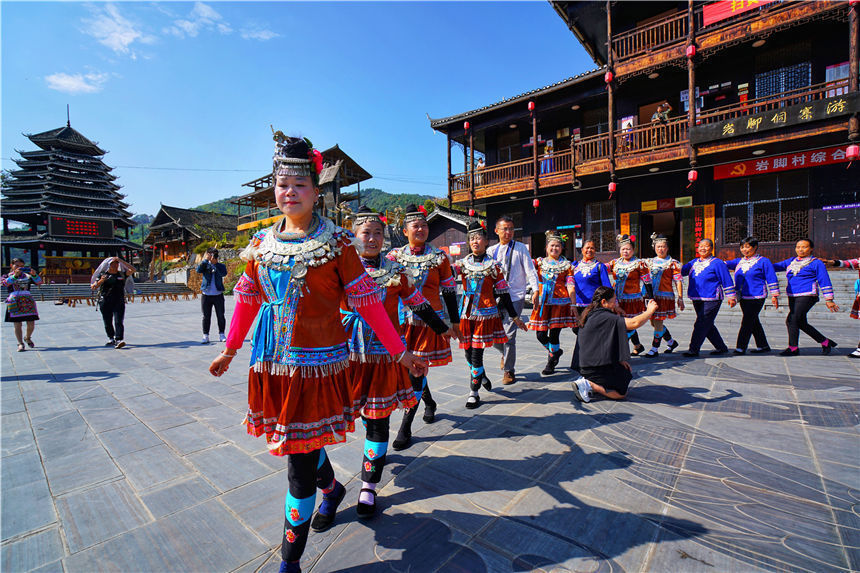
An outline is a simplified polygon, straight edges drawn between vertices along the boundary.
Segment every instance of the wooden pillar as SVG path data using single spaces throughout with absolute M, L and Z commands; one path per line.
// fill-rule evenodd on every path
M 361 200 L 361 195 L 360 182 L 361 181 L 357 182 L 357 199 L 358 205 L 360 208 L 361 204 L 360 202 Z
M 858 52 L 860 48 L 860 22 L 858 22 L 858 9 L 857 4 L 849 1 L 849 92 L 856 93 L 860 88 L 860 62 Z M 856 113 L 849 119 L 849 140 L 856 141 L 860 136 L 860 119 Z
M 470 127 L 469 132 L 470 161 L 470 208 L 474 210 L 475 188 L 475 171 L 474 148 L 473 131 Z
M 447 183 L 448 199 L 449 207 L 453 207 L 452 171 L 451 150 L 451 146 L 452 144 L 451 139 L 450 132 L 446 134 L 447 138 L 447 168 L 448 172 L 447 177 Z
M 607 27 L 607 63 L 608 71 L 613 77 L 611 81 L 607 82 L 608 131 L 608 143 L 610 175 L 610 179 L 612 182 L 616 181 L 615 166 L 615 108 L 614 93 L 615 89 L 614 68 L 614 55 L 612 47 L 611 3 L 611 0 L 606 0 Z
M 695 70 L 694 57 L 687 57 L 688 83 L 688 128 L 687 133 L 688 141 L 696 122 Z M 693 0 L 688 0 L 688 41 L 686 45 L 695 47 L 695 21 Z M 688 147 L 690 167 L 697 167 L 697 149 L 691 142 Z
M 529 104 L 532 126 L 533 159 L 533 194 L 534 198 L 537 198 L 539 189 L 539 178 L 540 174 L 539 170 L 538 149 L 538 137 L 536 123 L 536 105 L 532 100 Z

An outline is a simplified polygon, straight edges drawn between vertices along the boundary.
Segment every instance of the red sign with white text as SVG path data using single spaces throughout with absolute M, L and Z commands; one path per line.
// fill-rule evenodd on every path
M 705 5 L 703 9 L 703 26 L 708 26 L 712 24 L 748 11 L 759 8 L 776 0 L 720 0 Z
M 832 147 L 817 150 L 794 153 L 766 158 L 743 161 L 714 166 L 714 180 L 740 177 L 744 177 L 789 170 L 799 169 L 845 162 L 847 161 L 845 149 L 841 147 Z

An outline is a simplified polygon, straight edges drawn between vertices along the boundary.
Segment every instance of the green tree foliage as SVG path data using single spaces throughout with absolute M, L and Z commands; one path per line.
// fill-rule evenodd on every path
M 432 203 L 433 197 L 429 195 L 409 194 L 394 194 L 385 192 L 377 188 L 362 189 L 360 196 L 360 204 L 380 212 L 397 207 L 405 207 L 409 204 L 413 203 L 417 205 L 424 204 L 426 207 L 428 199 Z M 349 201 L 349 207 L 354 211 L 358 211 L 359 203 L 357 200 Z M 428 206 L 428 214 L 432 208 Z

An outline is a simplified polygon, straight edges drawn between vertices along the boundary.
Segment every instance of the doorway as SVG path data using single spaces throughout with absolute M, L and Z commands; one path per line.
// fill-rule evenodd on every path
M 671 257 L 681 261 L 681 221 L 680 210 L 676 210 L 648 213 L 640 213 L 640 226 L 641 232 L 640 255 L 643 259 L 656 256 L 650 239 L 651 233 L 661 234 L 667 237 L 669 241 L 669 253 Z

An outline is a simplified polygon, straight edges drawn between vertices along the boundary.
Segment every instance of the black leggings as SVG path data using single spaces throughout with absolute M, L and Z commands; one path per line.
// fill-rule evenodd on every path
M 741 325 L 737 338 L 736 349 L 746 350 L 752 335 L 758 348 L 768 348 L 769 346 L 763 327 L 760 321 L 759 315 L 765 303 L 765 299 L 741 299 L 739 303 L 743 314 Z
M 788 345 L 796 348 L 799 344 L 799 331 L 802 331 L 819 343 L 822 343 L 828 339 L 808 323 L 807 318 L 807 314 L 811 309 L 820 299 L 816 296 L 800 296 L 796 297 L 789 297 L 789 313 L 786 319 L 786 323 L 788 332 Z
M 465 355 L 467 362 L 471 368 L 475 369 L 479 368 L 483 368 L 483 364 L 484 348 L 466 348 L 465 351 Z
M 287 459 L 289 492 L 294 499 L 305 499 L 315 496 L 317 488 L 329 488 L 334 480 L 334 472 L 327 456 L 320 466 L 320 449 L 306 454 L 290 454 Z M 281 551 L 283 561 L 299 561 L 306 546 L 312 511 L 307 511 L 303 522 L 294 526 L 285 516 L 285 525 Z
M 558 345 L 560 344 L 560 336 L 561 328 L 554 328 L 547 331 L 537 331 L 536 335 L 539 342 L 545 347 L 549 344 Z

